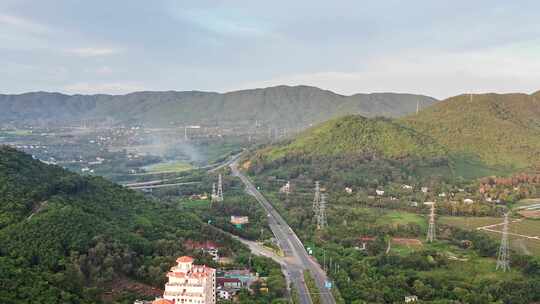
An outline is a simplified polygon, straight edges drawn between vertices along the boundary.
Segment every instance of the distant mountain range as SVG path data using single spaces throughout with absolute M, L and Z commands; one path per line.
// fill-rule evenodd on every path
M 193 124 L 228 126 L 233 125 L 254 125 L 258 123 L 265 126 L 296 129 L 302 129 L 335 117 L 351 114 L 357 114 L 369 117 L 379 116 L 399 117 L 416 112 L 418 104 L 422 109 L 438 101 L 431 97 L 420 95 L 389 93 L 357 94 L 349 96 L 340 95 L 327 90 L 306 86 L 278 86 L 269 88 L 245 90 L 226 93 L 203 92 L 195 91 L 140 92 L 123 95 L 68 95 L 57 93 L 36 92 L 17 95 L 0 95 L 0 122 L 12 121 L 27 122 L 72 122 L 85 119 L 111 119 L 118 123 L 143 124 L 147 126 L 163 126 Z
M 334 119 L 306 130 L 293 139 L 269 146 L 256 152 L 252 158 L 252 163 L 260 168 L 272 168 L 285 162 L 291 167 L 296 163 L 301 164 L 315 160 L 322 163 L 342 162 L 344 157 L 351 160 L 360 157 L 372 159 L 388 159 L 395 168 L 395 161 L 399 161 L 399 170 L 408 170 L 411 175 L 411 169 L 430 162 L 429 171 L 417 172 L 428 176 L 438 171 L 447 176 L 475 177 L 496 174 L 503 174 L 528 169 L 540 169 L 540 92 L 533 94 L 469 94 L 456 96 L 437 103 L 415 114 L 396 119 L 382 118 L 367 118 L 357 115 L 343 117 Z M 351 168 L 360 163 L 348 162 Z

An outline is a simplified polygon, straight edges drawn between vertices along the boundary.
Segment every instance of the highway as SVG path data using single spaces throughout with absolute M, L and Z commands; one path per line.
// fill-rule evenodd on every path
M 311 298 L 303 277 L 303 270 L 310 270 L 313 277 L 319 290 L 321 303 L 326 304 L 336 304 L 335 299 L 329 290 L 325 287 L 326 275 L 320 266 L 313 258 L 309 256 L 302 243 L 294 232 L 286 222 L 270 203 L 256 188 L 247 177 L 238 170 L 238 158 L 229 164 L 233 175 L 239 177 L 246 187 L 246 192 L 256 198 L 257 200 L 267 212 L 269 225 L 279 244 L 285 255 L 285 263 L 282 264 L 285 268 L 293 285 L 298 292 L 300 303 L 304 304 L 308 304 L 312 303 Z

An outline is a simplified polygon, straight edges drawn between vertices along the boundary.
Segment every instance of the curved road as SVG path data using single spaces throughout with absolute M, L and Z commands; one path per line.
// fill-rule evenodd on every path
M 302 243 L 294 232 L 270 203 L 255 187 L 247 177 L 238 170 L 238 157 L 229 164 L 233 175 L 239 177 L 246 187 L 246 192 L 255 197 L 266 211 L 268 215 L 268 223 L 278 242 L 285 255 L 285 266 L 291 281 L 298 292 L 301 304 L 308 304 L 312 303 L 310 295 L 303 278 L 303 270 L 310 270 L 318 288 L 321 303 L 326 304 L 336 304 L 335 300 L 332 294 L 325 286 L 326 274 L 315 260 L 309 256 Z

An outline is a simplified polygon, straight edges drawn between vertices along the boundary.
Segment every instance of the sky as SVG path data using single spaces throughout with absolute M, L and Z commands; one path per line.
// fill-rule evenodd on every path
M 427 1 L 340 1 L 294 0 L 252 1 L 230 0 L 226 1 L 120 0 L 0 0 L 0 93 L 9 94 L 37 91 L 89 94 L 101 93 L 118 94 L 146 90 L 198 90 L 222 92 L 279 85 L 312 85 L 342 94 L 381 92 L 400 92 L 424 94 L 441 99 L 463 93 L 501 92 L 520 92 L 531 93 L 540 89 L 540 1 L 479 0 Z

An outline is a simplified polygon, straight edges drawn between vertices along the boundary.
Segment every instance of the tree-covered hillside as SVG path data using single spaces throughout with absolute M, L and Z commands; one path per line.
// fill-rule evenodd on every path
M 135 291 L 114 287 L 118 284 L 144 290 L 163 287 L 165 273 L 179 255 L 196 253 L 187 251 L 182 245 L 184 240 L 212 240 L 224 246 L 223 253 L 231 254 L 233 246 L 242 247 L 221 233 L 203 223 L 193 214 L 180 211 L 177 205 L 168 205 L 148 199 L 137 193 L 99 178 L 84 178 L 54 166 L 45 165 L 29 156 L 7 147 L 0 147 L 0 303 L 99 303 L 103 300 L 120 301 L 130 299 L 129 292 L 139 296 L 143 296 Z
M 389 117 L 398 117 L 414 112 L 418 104 L 422 109 L 437 101 L 433 98 L 421 95 L 390 93 L 356 94 L 351 96 L 343 96 L 330 91 L 308 86 L 279 86 L 273 87 L 222 93 L 193 91 L 139 92 L 123 95 L 69 95 L 41 92 L 16 95 L 0 95 L 0 122 L 15 122 L 33 124 L 41 122 L 72 123 L 85 119 L 94 119 L 98 121 L 108 119 L 118 123 L 142 124 L 148 126 L 171 126 L 171 123 L 180 125 L 191 124 L 230 126 L 285 128 L 292 130 L 303 129 L 312 124 L 320 123 L 331 118 L 348 114 L 360 114 L 366 116 L 382 115 Z
M 533 166 L 540 166 L 540 96 L 538 92 L 536 95 L 516 94 L 504 94 L 460 95 L 441 102 L 422 111 L 417 115 L 410 116 L 402 120 L 405 125 L 431 137 L 451 151 L 459 153 L 474 154 L 486 164 L 518 168 L 525 168 Z
M 390 119 L 382 118 L 369 119 L 364 117 L 351 115 L 331 120 L 309 130 L 299 135 L 291 142 L 270 151 L 269 157 L 273 159 L 279 158 L 289 154 L 320 155 L 361 154 L 369 153 L 382 156 L 395 158 L 408 156 L 431 157 L 446 156 L 445 148 L 437 143 L 431 138 L 399 124 Z
M 249 166 L 255 173 L 268 169 L 273 170 L 272 174 L 285 178 L 305 173 L 315 177 L 349 181 L 358 181 L 358 176 L 365 176 L 364 183 L 368 181 L 419 179 L 441 176 L 447 179 L 463 178 L 467 179 L 491 175 L 504 175 L 521 170 L 540 167 L 540 93 L 534 95 L 510 94 L 461 95 L 438 103 L 416 114 L 402 119 L 366 118 L 359 116 L 347 116 L 331 120 L 307 130 L 291 140 L 266 147 L 253 154 Z M 288 173 L 281 172 L 286 164 Z

